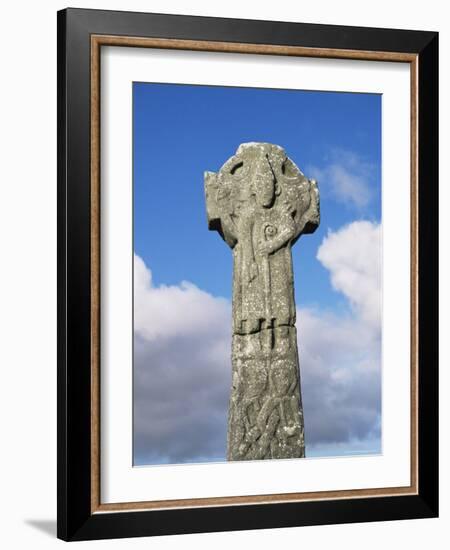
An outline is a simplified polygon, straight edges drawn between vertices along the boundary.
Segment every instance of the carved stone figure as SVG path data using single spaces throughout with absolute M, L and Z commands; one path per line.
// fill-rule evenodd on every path
M 313 232 L 319 225 L 319 195 L 316 182 L 307 178 L 287 156 L 282 147 L 267 143 L 244 143 L 217 173 L 205 172 L 205 194 L 209 229 L 216 230 L 233 250 L 233 303 L 232 386 L 229 406 L 227 460 L 247 460 L 277 458 L 299 458 L 305 455 L 304 431 L 295 322 L 296 318 L 291 247 L 302 234 Z

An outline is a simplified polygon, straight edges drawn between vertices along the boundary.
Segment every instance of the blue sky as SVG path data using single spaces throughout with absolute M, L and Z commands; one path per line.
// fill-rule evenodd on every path
M 203 190 L 203 171 L 216 171 L 235 151 L 240 143 L 248 141 L 266 141 L 282 145 L 288 154 L 309 177 L 308 168 L 325 166 L 333 159 L 339 161 L 339 151 L 350 152 L 374 168 L 368 181 L 372 187 L 379 185 L 381 148 L 380 130 L 381 102 L 379 95 L 340 93 L 134 83 L 134 251 L 151 265 L 155 283 L 175 284 L 185 279 L 216 295 L 230 298 L 231 254 L 213 232 L 205 231 L 206 219 Z M 315 251 L 329 229 L 334 230 L 357 218 L 380 220 L 381 200 L 379 191 L 370 203 L 359 207 L 327 197 L 327 183 L 319 179 L 322 223 L 313 235 L 300 239 L 293 252 L 297 305 L 312 303 L 333 308 L 340 299 L 330 288 L 326 271 L 315 259 Z M 307 296 L 303 293 L 301 281 L 308 290 Z
M 215 233 L 207 230 L 203 184 L 203 171 L 217 171 L 242 142 L 261 141 L 279 144 L 307 176 L 318 179 L 321 198 L 321 225 L 314 234 L 302 237 L 293 248 L 296 301 L 298 307 L 308 311 L 323 323 L 332 318 L 363 324 L 367 321 L 362 294 L 354 294 L 338 276 L 345 259 L 331 247 L 333 243 L 345 243 L 345 250 L 357 250 L 369 267 L 372 257 L 365 257 L 364 238 L 370 242 L 381 221 L 381 95 L 143 83 L 133 83 L 134 252 L 151 274 L 150 289 L 161 291 L 157 301 L 150 300 L 148 317 L 156 320 L 162 294 L 168 299 L 170 289 L 183 291 L 183 280 L 216 300 L 231 300 L 232 257 L 230 250 Z M 136 463 L 144 464 L 163 462 L 221 459 L 221 452 L 204 447 L 196 452 L 171 454 L 169 432 L 167 428 L 166 452 L 152 454 L 159 439 L 151 439 L 152 452 L 137 428 L 135 434 Z M 135 328 L 135 343 L 145 357 L 146 379 L 151 375 L 149 364 L 166 360 L 160 337 L 157 359 L 154 355 L 156 330 Z M 344 439 L 333 441 L 333 435 L 324 436 L 323 446 L 311 450 L 310 456 L 332 456 L 340 445 L 341 454 L 364 452 L 364 444 L 358 452 L 358 444 L 363 438 L 356 428 L 354 433 L 347 432 L 347 452 Z M 343 362 L 363 361 L 364 350 L 343 351 Z M 373 448 L 379 448 L 379 425 L 368 436 Z M 335 373 L 343 366 L 337 364 L 323 375 L 335 383 Z M 135 412 L 137 420 L 146 418 L 145 405 L 139 411 L 136 399 Z M 189 354 L 193 345 L 185 338 L 181 347 Z M 163 315 L 171 306 L 169 301 L 164 307 Z M 183 339 L 182 328 L 176 333 Z M 142 403 L 150 398 L 141 395 Z M 179 345 L 172 339 L 170 347 Z M 184 310 L 178 315 L 187 316 Z

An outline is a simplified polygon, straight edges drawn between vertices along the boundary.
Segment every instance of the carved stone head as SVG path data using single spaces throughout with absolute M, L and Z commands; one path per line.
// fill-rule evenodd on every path
M 296 220 L 300 233 L 312 233 L 319 224 L 319 198 L 316 182 L 307 178 L 287 155 L 283 148 L 275 144 L 260 142 L 241 143 L 234 155 L 226 161 L 217 173 L 205 171 L 205 190 L 209 229 L 218 231 L 231 247 L 235 241 L 232 235 L 225 235 L 223 223 L 228 214 L 237 218 L 241 209 L 254 205 L 267 210 L 278 206 Z

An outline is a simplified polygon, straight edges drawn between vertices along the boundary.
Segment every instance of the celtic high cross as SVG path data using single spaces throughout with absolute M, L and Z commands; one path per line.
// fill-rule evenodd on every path
M 287 156 L 282 147 L 268 143 L 244 143 L 217 173 L 205 172 L 205 194 L 209 229 L 217 231 L 232 249 L 234 262 L 232 310 L 233 324 L 232 351 L 232 385 L 229 407 L 227 453 L 228 460 L 248 460 L 278 458 L 299 458 L 305 456 L 304 425 L 300 383 L 291 247 L 302 234 L 311 233 L 319 226 L 319 195 L 316 182 L 307 178 Z

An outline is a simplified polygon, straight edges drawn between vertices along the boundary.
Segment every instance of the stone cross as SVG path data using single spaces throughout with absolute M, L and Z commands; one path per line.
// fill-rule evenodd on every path
M 304 428 L 295 322 L 296 318 L 293 278 L 291 247 L 302 234 L 313 232 L 319 225 L 319 195 L 316 182 L 307 178 L 287 156 L 282 147 L 268 143 L 244 143 L 217 173 L 205 172 L 205 188 L 208 225 L 210 230 L 216 230 L 232 249 L 234 261 L 232 310 L 233 324 L 232 351 L 232 385 L 229 405 L 227 455 L 228 460 L 245 460 L 305 457 Z

